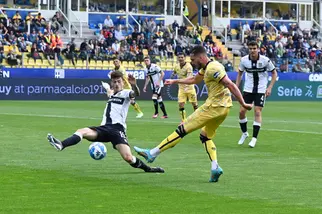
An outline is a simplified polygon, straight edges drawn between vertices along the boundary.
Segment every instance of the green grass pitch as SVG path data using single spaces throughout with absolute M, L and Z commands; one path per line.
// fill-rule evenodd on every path
M 199 133 L 195 132 L 187 136 L 174 148 L 160 155 L 152 165 L 164 167 L 166 174 L 146 174 L 127 165 L 112 148 L 111 144 L 107 144 L 107 157 L 100 161 L 92 160 L 87 152 L 89 144 L 86 140 L 75 146 L 58 153 L 46 140 L 46 136 L 49 131 L 62 140 L 79 128 L 99 124 L 105 105 L 104 101 L 86 102 L 65 102 L 1 101 L 0 112 L 1 147 L 0 152 L 0 213 L 8 214 L 29 213 L 125 213 L 242 213 L 248 214 L 271 213 L 310 213 L 322 213 L 322 147 L 322 123 L 321 102 L 268 102 L 263 113 L 263 123 L 256 148 L 250 149 L 247 145 L 237 146 L 240 135 L 238 120 L 238 104 L 235 104 L 223 125 L 219 128 L 215 141 L 218 151 L 219 162 L 225 173 L 218 183 L 208 183 L 210 172 L 210 165 L 207 154 L 199 140 Z M 152 147 L 156 145 L 175 129 L 180 120 L 176 102 L 165 102 L 169 115 L 169 120 L 152 119 L 152 101 L 138 101 L 145 114 L 143 119 L 135 119 L 134 109 L 130 107 L 128 118 L 128 138 L 131 146 Z M 248 127 L 251 134 L 253 111 L 248 116 Z M 190 104 L 185 107 L 191 113 Z

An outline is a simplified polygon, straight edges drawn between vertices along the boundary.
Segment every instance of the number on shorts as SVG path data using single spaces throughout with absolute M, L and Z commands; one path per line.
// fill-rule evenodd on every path
M 264 97 L 265 98 L 263 94 L 261 97 L 261 101 L 264 101 Z
M 120 131 L 119 133 L 121 137 L 121 139 L 122 137 L 124 141 L 127 142 L 127 140 L 126 136 L 124 132 Z
M 124 132 L 121 131 L 119 132 L 121 137 L 125 139 L 126 139 L 126 137 L 124 133 Z

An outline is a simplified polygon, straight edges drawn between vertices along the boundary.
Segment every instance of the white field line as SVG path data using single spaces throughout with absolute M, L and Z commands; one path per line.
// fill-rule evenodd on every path
M 34 114 L 14 113 L 0 113 L 0 115 L 24 116 L 37 117 L 58 118 L 82 119 L 96 120 L 99 122 L 103 118 L 91 117 L 85 117 L 73 116 L 61 115 L 41 114 Z M 127 121 L 141 123 L 139 122 L 150 123 L 158 123 L 171 124 L 175 124 L 179 125 L 179 121 L 172 121 L 168 119 L 161 120 L 157 119 L 154 120 L 150 119 L 151 120 L 145 119 L 135 119 L 129 118 L 131 119 L 127 119 Z M 266 128 L 261 129 L 263 130 L 270 131 L 283 132 L 296 133 L 311 134 L 322 135 L 322 130 L 321 132 L 307 131 L 300 130 L 282 129 Z M 221 125 L 221 127 L 232 128 L 240 128 L 239 126 L 229 125 Z M 286 121 L 285 119 L 285 123 L 295 123 L 292 121 Z M 309 122 L 305 124 L 311 124 Z M 283 122 L 284 124 L 284 119 Z

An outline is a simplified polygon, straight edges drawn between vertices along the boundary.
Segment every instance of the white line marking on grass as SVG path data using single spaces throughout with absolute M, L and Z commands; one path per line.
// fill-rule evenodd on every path
M 80 119 L 84 119 L 95 120 L 99 121 L 103 118 L 89 117 L 69 116 L 64 115 L 60 115 L 40 114 L 32 114 L 14 113 L 0 113 L 0 115 L 4 115 L 21 116 L 40 117 L 55 118 L 61 118 Z M 146 123 L 173 124 L 179 125 L 179 121 L 172 121 L 168 119 L 161 120 L 155 119 L 148 120 L 146 119 L 134 119 L 131 118 L 126 121 L 134 122 L 138 122 L 138 123 L 142 122 Z M 298 133 L 307 134 L 311 134 L 322 135 L 322 132 L 305 131 L 299 130 L 282 129 L 266 128 L 261 129 L 263 130 L 270 131 L 283 132 Z M 229 125 L 221 125 L 221 127 L 230 128 L 240 128 L 239 126 Z M 289 123 L 293 123 L 291 122 L 289 121 Z

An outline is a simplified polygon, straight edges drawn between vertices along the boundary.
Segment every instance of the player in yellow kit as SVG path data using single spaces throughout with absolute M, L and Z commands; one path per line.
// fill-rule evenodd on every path
M 136 147 L 133 148 L 149 162 L 153 162 L 158 155 L 166 150 L 175 146 L 186 135 L 198 129 L 201 129 L 200 136 L 200 140 L 204 146 L 207 153 L 211 161 L 211 173 L 210 182 L 217 182 L 223 171 L 218 165 L 216 147 L 214 143 L 211 139 L 215 136 L 217 129 L 227 116 L 232 105 L 231 94 L 232 93 L 243 107 L 248 110 L 252 110 L 252 104 L 246 104 L 238 88 L 228 77 L 222 64 L 216 61 L 211 61 L 207 56 L 206 50 L 201 46 L 195 46 L 191 52 L 191 63 L 198 69 L 200 69 L 197 75 L 188 77 L 184 79 L 165 80 L 167 85 L 176 83 L 183 84 L 197 84 L 204 81 L 208 90 L 208 97 L 204 104 L 198 108 L 195 112 L 188 117 L 186 121 L 179 125 L 176 130 L 162 141 L 159 145 L 152 149 L 143 149 Z
M 196 91 L 194 87 L 194 85 L 184 84 L 179 84 L 178 96 L 179 110 L 182 121 L 186 121 L 186 112 L 184 107 L 187 100 L 192 104 L 194 111 L 198 108 L 197 98 Z M 185 56 L 184 53 L 180 53 L 176 56 L 179 62 L 179 64 L 175 66 L 174 70 L 171 76 L 171 78 L 177 75 L 178 79 L 182 79 L 193 76 L 193 69 L 190 63 L 186 62 Z
M 113 62 L 115 67 L 114 70 L 115 71 L 119 71 L 123 73 L 124 87 L 124 89 L 130 89 L 132 88 L 131 85 L 128 80 L 128 76 L 125 69 L 121 66 L 121 63 L 119 59 L 117 58 L 115 58 Z M 143 113 L 140 108 L 138 104 L 137 104 L 135 100 L 134 100 L 130 102 L 132 103 L 131 104 L 134 108 L 137 113 L 136 119 L 137 118 L 141 118 L 143 117 Z

